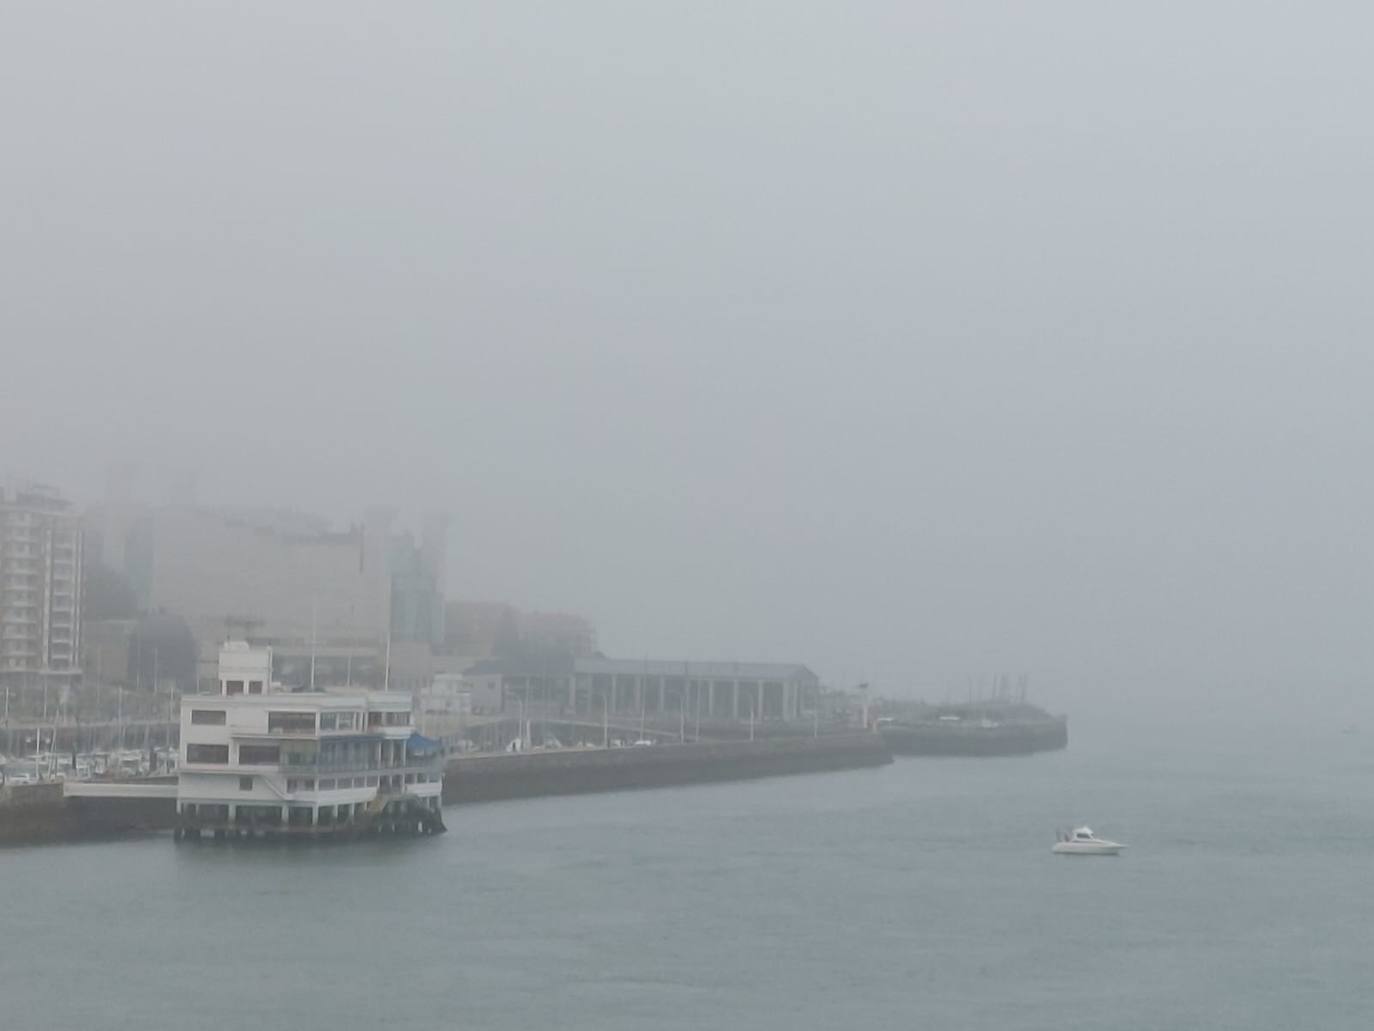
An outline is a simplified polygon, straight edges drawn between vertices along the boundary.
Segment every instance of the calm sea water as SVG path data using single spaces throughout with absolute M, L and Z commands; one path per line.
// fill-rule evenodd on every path
M 168 839 L 0 851 L 0 1023 L 7 1027 L 170 1029 L 481 1028 L 485 1029 L 874 1028 L 1374 1028 L 1374 729 L 1247 727 L 1223 719 L 1166 733 L 1163 726 L 1076 723 L 1069 752 L 1008 760 L 905 760 L 883 770 L 448 809 L 449 834 L 438 839 L 328 847 L 176 846 Z M 1052 857 L 1053 828 L 1078 819 L 1132 846 L 1121 860 Z

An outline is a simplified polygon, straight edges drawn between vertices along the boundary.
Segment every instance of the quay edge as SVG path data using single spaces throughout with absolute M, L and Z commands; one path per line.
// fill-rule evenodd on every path
M 457 757 L 448 759 L 441 794 L 445 805 L 752 779 L 765 777 L 877 767 L 892 763 L 894 754 L 880 734 L 857 732 L 809 738 L 770 738 L 753 741 L 700 742 L 633 748 L 571 750 Z M 134 798 L 64 797 L 61 784 L 10 786 L 0 791 L 0 845 L 31 844 L 131 835 L 176 829 L 177 819 L 175 798 Z
M 637 748 L 595 749 L 451 758 L 445 774 L 442 797 L 446 804 L 683 785 L 881 766 L 892 762 L 892 753 L 879 734 L 858 732 L 809 738 L 772 738 L 754 741 L 724 741 L 671 744 Z
M 957 724 L 923 723 L 886 723 L 878 731 L 893 753 L 900 756 L 981 757 L 1022 755 L 1065 749 L 1068 744 L 1067 718 L 1062 717 L 1049 717 L 1039 720 L 983 726 L 976 723 Z

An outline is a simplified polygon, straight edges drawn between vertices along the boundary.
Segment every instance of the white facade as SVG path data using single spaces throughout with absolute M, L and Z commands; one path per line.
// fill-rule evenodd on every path
M 181 744 L 177 799 L 182 825 L 192 829 L 232 830 L 236 829 L 320 832 L 360 826 L 378 817 L 394 801 L 437 811 L 442 789 L 442 759 L 426 750 L 424 755 L 412 754 L 414 727 L 410 695 L 352 688 L 310 692 L 284 692 L 270 684 L 271 650 L 231 641 L 220 652 L 220 694 L 183 697 L 181 717 Z
M 82 536 L 80 526 L 65 500 L 49 488 L 33 485 L 11 489 L 0 487 L 0 682 L 21 686 L 51 682 L 66 684 L 79 679 L 82 578 Z
M 470 715 L 473 710 L 473 686 L 464 676 L 457 674 L 436 674 L 429 685 L 420 692 L 420 705 L 422 713 L 427 715 L 434 714 L 458 716 Z

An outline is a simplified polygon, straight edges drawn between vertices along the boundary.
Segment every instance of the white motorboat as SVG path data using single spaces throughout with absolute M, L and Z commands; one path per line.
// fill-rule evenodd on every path
M 1097 837 L 1089 827 L 1084 826 L 1074 829 L 1069 835 L 1057 831 L 1057 841 L 1052 850 L 1055 854 L 1074 855 L 1105 855 L 1112 856 L 1119 855 L 1126 845 Z

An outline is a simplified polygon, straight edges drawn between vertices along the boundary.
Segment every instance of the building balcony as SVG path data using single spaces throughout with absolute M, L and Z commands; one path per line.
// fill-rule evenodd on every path
M 439 767 L 438 763 L 429 761 L 419 763 L 412 760 L 406 764 L 392 766 L 376 763 L 333 763 L 303 764 L 283 762 L 280 766 L 281 772 L 293 778 L 369 774 L 378 774 L 386 777 L 427 772 Z

